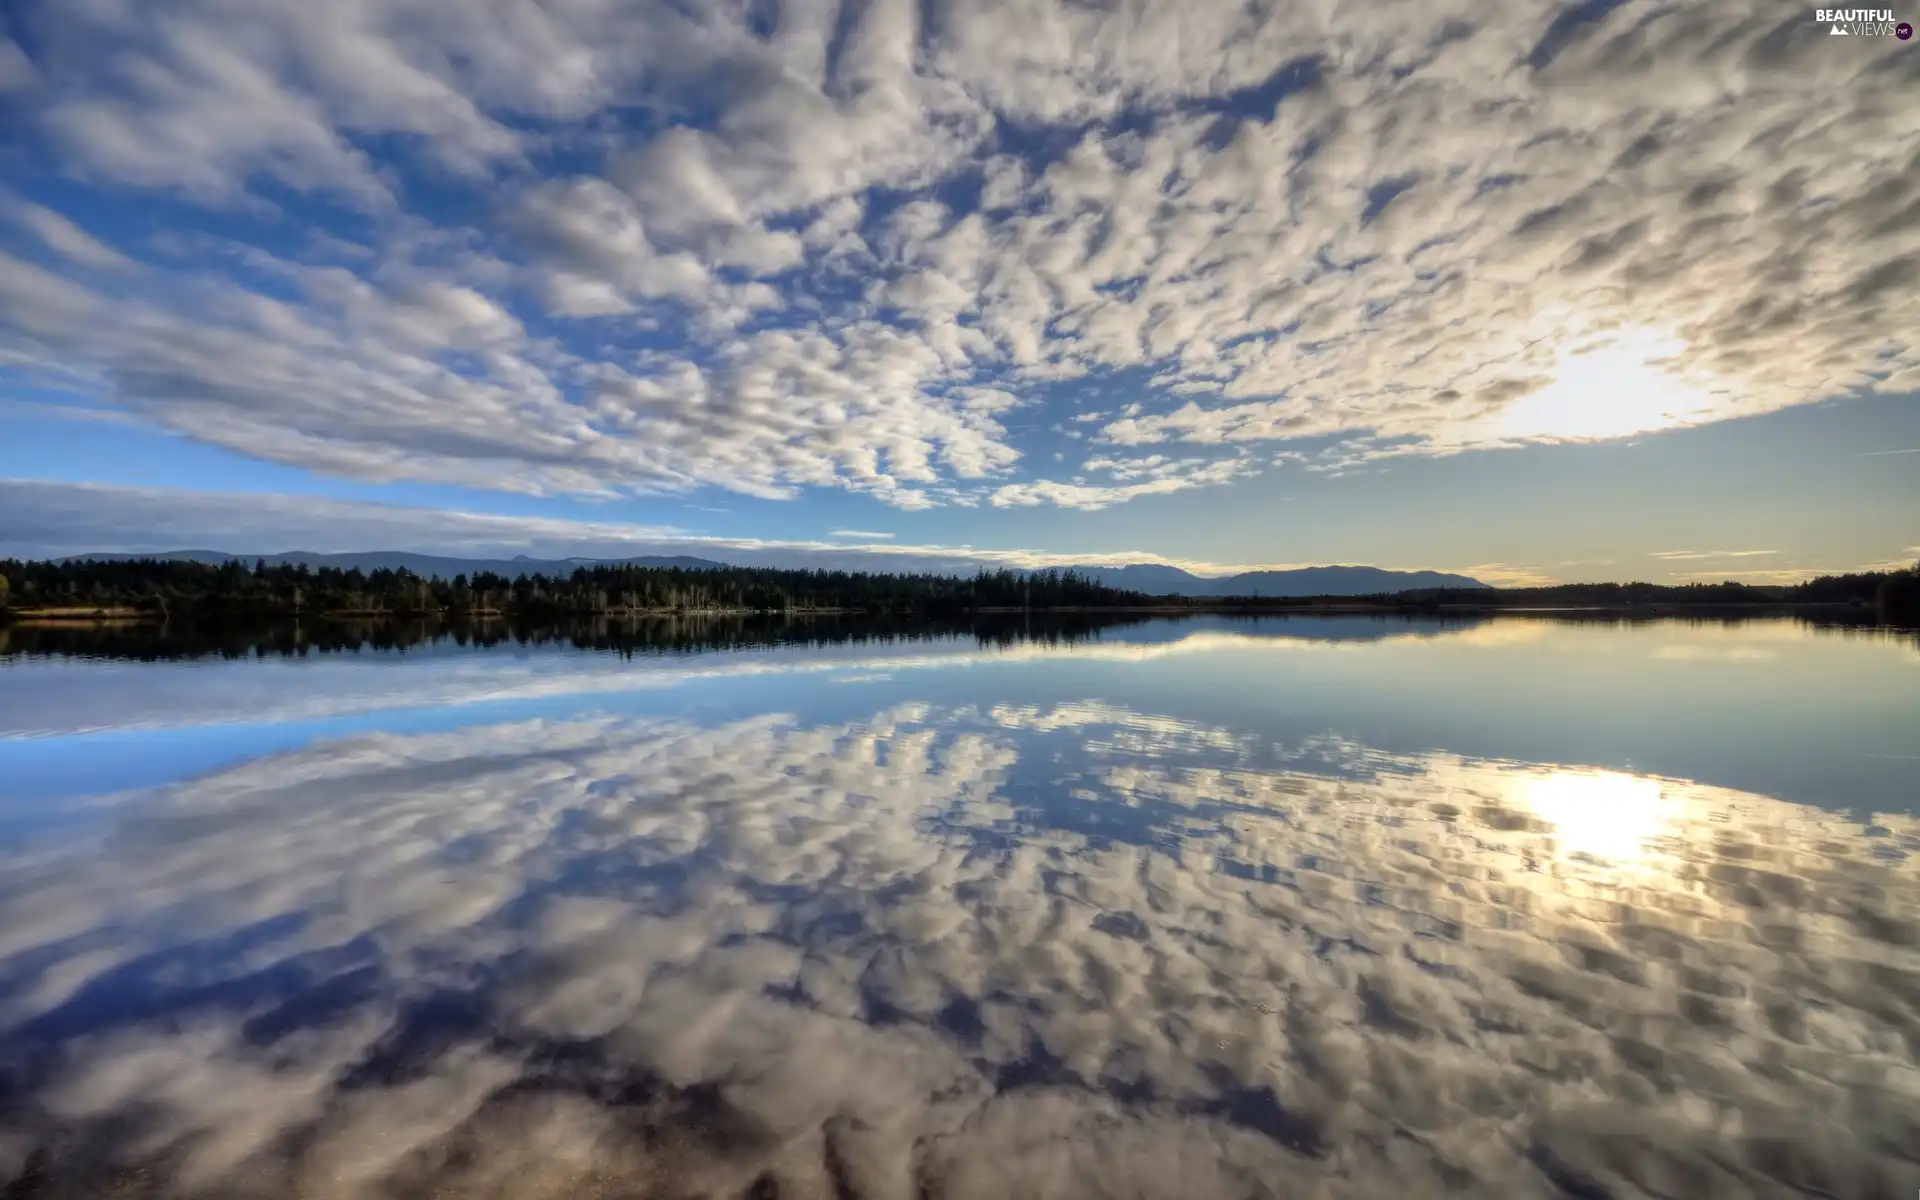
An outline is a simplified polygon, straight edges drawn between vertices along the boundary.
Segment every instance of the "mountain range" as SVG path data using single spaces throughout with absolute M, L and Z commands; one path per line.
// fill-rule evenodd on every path
M 1201 577 L 1179 568 L 1160 564 L 1097 566 L 1062 564 L 1109 586 L 1151 594 L 1199 597 L 1255 596 L 1278 597 L 1323 596 L 1354 596 L 1440 588 L 1490 588 L 1485 583 L 1463 575 L 1430 571 L 1398 571 L 1366 566 L 1339 565 L 1248 572 L 1222 577 Z M 509 558 L 463 558 L 394 551 L 331 554 L 298 551 L 276 554 L 235 554 L 205 550 L 185 550 L 143 555 L 103 554 L 73 556 L 66 560 L 134 557 L 219 564 L 233 559 L 315 567 L 407 570 L 425 577 L 451 578 L 456 575 L 490 572 L 511 578 L 521 574 L 567 575 L 579 567 L 598 564 L 698 570 L 735 565 L 691 556 L 647 556 L 613 559 L 572 558 L 542 559 L 522 555 Z M 874 570 L 900 569 L 876 564 Z
M 249 565 L 261 560 L 271 566 L 289 565 L 369 571 L 378 569 L 407 570 L 419 576 L 449 579 L 461 574 L 492 573 L 511 578 L 524 574 L 569 575 L 577 568 L 599 564 L 661 568 L 716 569 L 730 564 L 689 556 L 646 556 L 617 559 L 576 558 L 541 559 L 523 555 L 507 558 L 473 558 L 440 556 L 400 551 L 329 553 L 298 551 L 273 554 L 238 554 L 207 550 L 182 550 L 143 554 L 86 554 L 67 557 L 63 562 L 91 559 L 148 559 L 164 561 L 189 561 L 217 565 L 236 559 Z
M 1441 588 L 1490 588 L 1487 584 L 1464 575 L 1430 571 L 1399 571 L 1367 566 L 1336 565 L 1247 572 L 1221 577 L 1201 577 L 1176 567 L 1154 564 L 1136 564 L 1116 567 L 1075 567 L 1077 571 L 1110 586 L 1160 595 L 1220 597 L 1233 596 L 1297 597 L 1302 596 L 1355 596 Z

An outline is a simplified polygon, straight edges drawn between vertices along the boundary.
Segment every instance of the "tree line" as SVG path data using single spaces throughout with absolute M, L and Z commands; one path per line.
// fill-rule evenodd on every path
M 1434 589 L 1403 593 L 1395 599 L 1402 604 L 1435 606 L 1595 608 L 1624 609 L 1668 607 L 1725 607 L 1790 604 L 1795 605 L 1844 604 L 1875 608 L 1885 620 L 1920 623 L 1920 562 L 1909 570 L 1823 575 L 1794 585 L 1758 586 L 1731 581 L 1670 586 L 1647 583 L 1589 583 L 1486 590 Z
M 1145 594 L 1108 587 L 1069 569 L 1024 574 L 1005 570 L 962 576 L 726 567 L 709 569 L 606 564 L 579 567 L 567 576 L 478 574 L 426 578 L 403 568 L 352 569 L 230 560 L 217 566 L 193 561 L 142 559 L 80 559 L 65 562 L 0 560 L 0 605 L 20 610 L 130 611 L 162 617 L 411 616 L 508 615 L 532 619 L 647 613 L 839 611 L 868 614 L 935 615 L 997 610 L 1038 610 L 1135 606 L 1153 603 Z
M 180 560 L 82 559 L 59 562 L 0 560 L 0 613 L 61 611 L 230 620 L 332 615 L 370 618 L 498 616 L 527 621 L 644 614 L 842 612 L 872 616 L 951 617 L 980 612 L 1149 607 L 1260 610 L 1337 606 L 1423 611 L 1523 607 L 1639 609 L 1797 604 L 1847 604 L 1873 608 L 1886 620 L 1920 624 L 1920 564 L 1911 570 L 1827 575 L 1789 586 L 1757 586 L 1732 581 L 1671 586 L 1648 583 L 1590 583 L 1503 589 L 1429 589 L 1361 597 L 1158 597 L 1104 585 L 1070 569 L 1026 573 L 1004 570 L 965 576 L 729 567 L 691 568 L 609 564 L 585 565 L 564 576 L 480 574 L 425 578 L 403 568 L 349 569 L 231 560 L 219 565 Z

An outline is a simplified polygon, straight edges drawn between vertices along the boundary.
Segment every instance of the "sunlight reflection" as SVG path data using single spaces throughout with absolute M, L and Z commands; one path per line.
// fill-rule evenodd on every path
M 1519 794 L 1532 811 L 1552 825 L 1553 840 L 1559 855 L 1564 858 L 1582 855 L 1614 865 L 1626 865 L 1640 858 L 1648 843 L 1658 838 L 1671 821 L 1671 809 L 1660 780 L 1611 772 L 1557 771 L 1526 777 Z

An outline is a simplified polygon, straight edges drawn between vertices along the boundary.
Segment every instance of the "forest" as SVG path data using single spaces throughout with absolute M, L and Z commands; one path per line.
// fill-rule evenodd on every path
M 217 566 L 193 561 L 140 559 L 80 559 L 55 562 L 0 560 L 0 618 L 102 616 L 226 622 L 298 617 L 559 620 L 581 617 L 747 613 L 833 613 L 906 618 L 955 617 L 978 613 L 1141 608 L 1242 611 L 1317 608 L 1380 608 L 1418 611 L 1529 608 L 1633 610 L 1794 605 L 1840 605 L 1873 609 L 1885 620 L 1920 624 L 1920 564 L 1911 570 L 1827 575 L 1792 586 L 1757 586 L 1730 582 L 1669 586 L 1646 583 L 1589 583 L 1530 588 L 1421 590 L 1367 597 L 1158 597 L 1106 586 L 1070 569 L 1026 573 L 1004 570 L 965 576 L 724 567 L 710 569 L 609 564 L 583 566 L 565 576 L 481 574 L 429 579 L 403 569 L 350 569 L 232 560 Z
M 1112 608 L 1152 604 L 1150 597 L 1101 585 L 1070 570 L 1022 574 L 1004 570 L 964 576 L 750 568 L 685 569 L 619 565 L 583 566 L 564 578 L 527 573 L 513 578 L 491 573 L 440 579 L 384 568 L 367 570 L 229 561 L 218 566 L 190 561 L 141 559 L 86 559 L 56 562 L 0 560 L 0 605 L 22 613 L 132 615 L 229 618 L 315 616 L 511 616 L 531 619 L 630 614 L 841 612 L 880 615 L 949 615 L 985 611 Z
M 1759 586 L 1730 581 L 1669 586 L 1646 583 L 1588 583 L 1480 591 L 1440 589 L 1400 594 L 1400 602 L 1442 607 L 1463 606 L 1494 608 L 1583 608 L 1626 609 L 1670 607 L 1734 607 L 1764 605 L 1845 605 L 1875 608 L 1884 619 L 1920 623 L 1920 565 L 1908 570 L 1824 575 L 1793 585 Z

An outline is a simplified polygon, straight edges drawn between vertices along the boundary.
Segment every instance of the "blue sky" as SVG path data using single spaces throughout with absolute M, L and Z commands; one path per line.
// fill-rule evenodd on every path
M 375 0 L 354 6 L 27 0 L 0 25 L 0 554 L 180 548 L 746 554 L 798 562 L 1171 561 L 1203 570 L 1343 561 L 1470 571 L 1492 582 L 1593 578 L 1776 580 L 1920 558 L 1920 111 L 1890 99 L 1920 83 L 1920 51 L 1887 38 L 1828 43 L 1805 10 L 1444 2 L 1406 13 L 1302 5 L 681 3 Z

